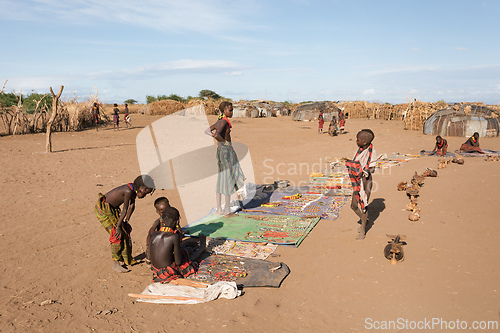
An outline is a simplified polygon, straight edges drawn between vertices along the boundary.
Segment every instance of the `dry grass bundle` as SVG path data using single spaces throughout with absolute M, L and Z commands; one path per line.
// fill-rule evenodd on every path
M 147 110 L 146 114 L 153 115 L 168 115 L 174 113 L 183 109 L 186 108 L 185 104 L 177 101 L 171 100 L 159 100 L 161 101 L 156 101 L 151 103 L 147 105 Z
M 215 115 L 219 114 L 218 107 L 223 100 L 224 99 L 214 99 L 208 98 L 210 99 L 193 99 L 188 102 L 186 106 L 187 109 L 196 105 L 203 104 L 205 111 L 206 115 Z

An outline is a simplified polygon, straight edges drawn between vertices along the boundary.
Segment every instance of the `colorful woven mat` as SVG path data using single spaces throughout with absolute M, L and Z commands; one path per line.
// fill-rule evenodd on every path
M 207 249 L 211 251 L 216 254 L 220 254 L 250 258 L 261 259 L 263 260 L 268 258 L 276 249 L 278 245 L 274 244 L 259 243 L 251 242 L 246 242 L 230 240 L 222 238 L 216 238 L 212 239 L 207 239 Z

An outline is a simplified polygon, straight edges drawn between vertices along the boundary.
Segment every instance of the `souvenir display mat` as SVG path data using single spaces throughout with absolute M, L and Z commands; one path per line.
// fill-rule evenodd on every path
M 244 287 L 279 287 L 290 271 L 287 265 L 281 262 L 274 262 L 250 258 L 243 258 L 226 255 L 217 255 L 213 254 L 200 261 L 198 272 L 186 278 L 188 279 L 205 282 L 211 284 L 220 281 L 234 281 L 238 285 Z
M 477 157 L 496 156 L 500 156 L 500 151 L 496 151 L 487 149 L 483 149 L 481 150 L 485 153 L 482 154 L 480 153 L 466 153 L 459 150 L 457 150 L 454 152 L 465 157 Z
M 273 253 L 274 253 L 278 245 L 274 244 L 259 243 L 251 242 L 246 242 L 230 240 L 222 238 L 215 238 L 213 239 L 207 239 L 206 244 L 208 250 L 215 254 L 220 254 L 250 258 L 260 259 L 262 260 L 266 259 Z
M 304 217 L 273 215 L 253 215 L 241 213 L 240 214 L 226 217 L 224 216 L 215 217 L 208 222 L 206 218 L 199 222 L 195 222 L 182 229 L 188 229 L 190 236 L 197 236 L 202 233 L 211 238 L 221 238 L 262 243 L 271 243 L 281 245 L 291 245 L 298 246 L 319 221 L 321 217 Z
M 432 155 L 428 155 L 429 154 L 433 151 L 425 151 L 425 154 L 428 154 L 426 155 L 420 155 L 423 156 L 429 156 L 446 157 L 453 157 L 457 156 L 455 154 L 448 151 L 446 154 L 447 155 L 441 156 L 436 154 Z
M 321 173 L 311 173 L 310 178 L 309 184 L 310 188 L 310 193 L 324 194 L 325 192 L 333 195 L 340 196 L 352 196 L 352 185 L 349 176 L 347 172 L 339 172 L 329 175 L 325 175 Z

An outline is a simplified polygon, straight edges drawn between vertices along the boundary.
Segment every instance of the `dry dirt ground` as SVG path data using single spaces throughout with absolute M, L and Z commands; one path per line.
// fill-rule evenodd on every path
M 396 190 L 399 181 L 409 181 L 415 171 L 423 172 L 426 167 L 437 168 L 437 157 L 424 157 L 373 175 L 376 183 L 370 215 L 374 223 L 363 242 L 355 240 L 358 220 L 348 206 L 344 207 L 336 221 L 321 221 L 298 248 L 279 246 L 272 260 L 285 262 L 292 270 L 280 288 L 246 288 L 243 296 L 233 300 L 222 299 L 199 305 L 162 305 L 136 302 L 126 294 L 141 292 L 151 281 L 151 274 L 144 263 L 132 267 L 131 273 L 121 274 L 112 271 L 107 234 L 94 216 L 93 209 L 98 193 L 132 181 L 140 173 L 134 140 L 142 128 L 160 117 L 133 115 L 134 129 L 116 131 L 105 129 L 53 134 L 54 153 L 44 153 L 45 134 L 0 137 L 2 199 L 0 227 L 1 272 L 0 305 L 0 331 L 5 332 L 164 332 L 178 329 L 182 332 L 324 332 L 369 331 L 393 320 L 399 325 L 394 331 L 404 331 L 419 322 L 440 320 L 440 324 L 432 327 L 436 331 L 458 324 L 472 326 L 474 321 L 500 321 L 500 241 L 499 205 L 500 162 L 488 162 L 481 158 L 466 158 L 464 165 L 451 164 L 435 178 L 427 179 L 420 195 L 421 219 L 415 223 L 409 221 L 405 207 L 408 201 L 405 194 Z M 376 135 L 374 145 L 378 153 L 417 153 L 423 148 L 432 149 L 435 139 L 415 131 L 404 131 L 401 122 L 374 120 L 347 120 L 346 130 L 350 133 L 337 137 L 317 134 L 317 123 L 298 122 L 285 117 L 265 119 L 233 119 L 233 140 L 245 143 L 250 149 L 257 184 L 285 178 L 296 184 L 306 181 L 314 166 L 337 157 L 352 157 L 356 149 L 355 133 L 362 128 L 372 128 Z M 137 208 L 132 218 L 135 256 L 144 253 L 146 232 L 156 217 L 152 202 L 159 196 L 166 195 L 173 206 L 182 207 L 178 193 L 164 190 L 137 202 Z M 406 260 L 393 267 L 383 255 L 388 233 L 407 235 Z M 500 150 L 500 138 L 481 138 L 481 147 Z M 465 138 L 448 138 L 451 150 L 458 148 Z M 39 305 L 51 299 L 53 304 Z

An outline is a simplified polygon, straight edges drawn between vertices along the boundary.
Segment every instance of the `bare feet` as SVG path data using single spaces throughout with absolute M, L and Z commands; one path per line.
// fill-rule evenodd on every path
M 363 240 L 365 237 L 365 233 L 363 232 L 359 232 L 357 238 L 355 239 L 359 240 Z
M 112 269 L 117 272 L 121 273 L 125 273 L 130 271 L 122 266 L 118 261 L 113 261 L 113 264 Z

